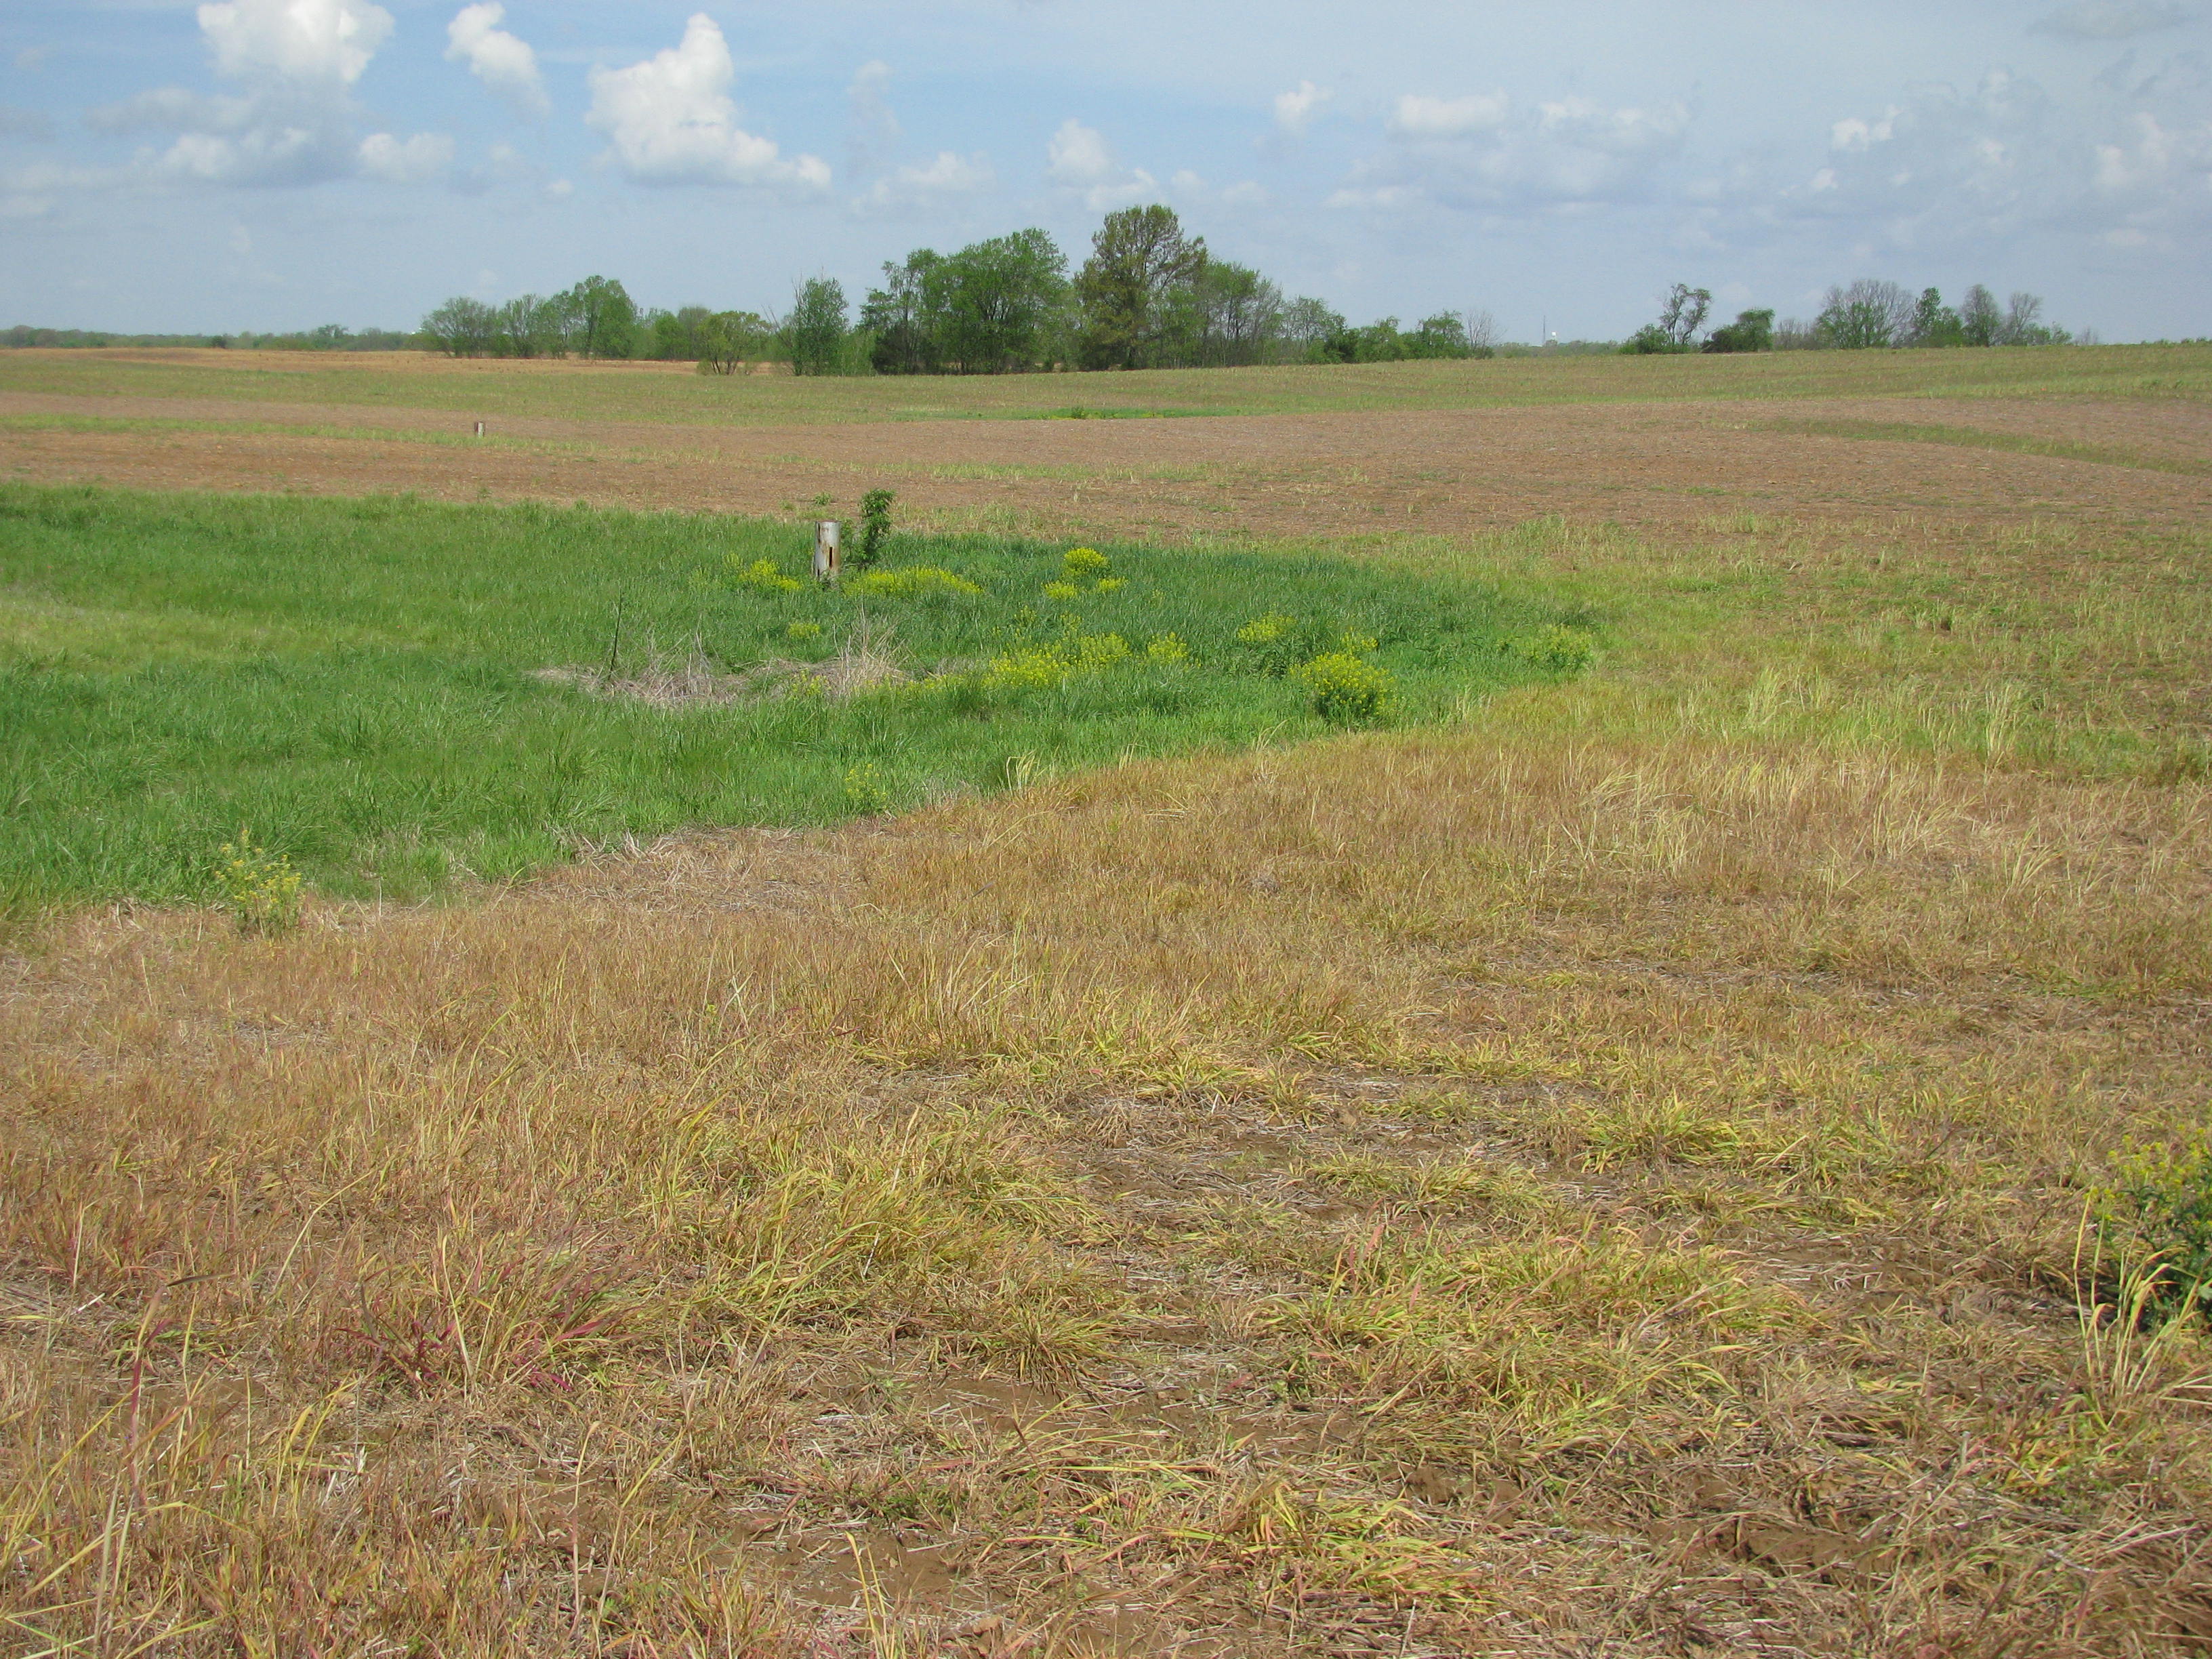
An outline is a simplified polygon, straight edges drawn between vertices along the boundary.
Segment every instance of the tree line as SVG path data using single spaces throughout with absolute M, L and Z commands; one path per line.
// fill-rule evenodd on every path
M 499 304 L 458 295 L 429 312 L 415 334 L 330 325 L 296 333 L 214 337 L 134 335 L 16 327 L 0 333 L 0 344 L 30 347 L 166 344 L 357 351 L 425 346 L 457 356 L 652 359 L 696 362 L 701 373 L 730 374 L 746 365 L 778 362 L 801 374 L 1001 374 L 1048 370 L 1376 362 L 1615 350 L 1635 354 L 2094 343 L 2044 319 L 2039 296 L 2014 292 L 2005 305 L 1978 283 L 1953 307 L 1933 286 L 1916 293 L 1893 282 L 1864 279 L 1832 289 L 1809 323 L 1753 308 L 1711 330 L 1711 291 L 1674 283 L 1659 316 L 1623 343 L 1546 341 L 1537 349 L 1504 344 L 1488 313 L 1439 311 L 1407 329 L 1393 316 L 1357 327 L 1319 298 L 1291 296 L 1255 269 L 1213 256 L 1167 206 L 1153 204 L 1108 215 L 1079 269 L 1043 229 L 1028 228 L 943 253 L 925 246 L 882 267 L 882 280 L 853 303 L 840 283 L 820 276 L 799 285 L 785 315 L 687 306 L 673 310 L 640 308 L 619 281 L 595 275 L 552 295 L 524 295 Z
M 1319 299 L 1285 296 L 1279 286 L 1249 267 L 1215 258 L 1167 206 L 1153 205 L 1113 213 L 1095 234 L 1089 258 L 1076 270 L 1048 233 L 1033 228 L 975 243 L 947 255 L 923 247 L 883 266 L 883 281 L 854 307 L 841 283 L 820 276 L 800 284 L 784 317 L 687 307 L 677 311 L 640 311 L 617 281 L 595 276 L 550 298 L 527 295 L 498 306 L 464 296 L 449 300 L 425 317 L 421 331 L 438 349 L 457 356 L 576 356 L 694 360 L 703 373 L 730 373 L 747 362 L 784 362 L 797 374 L 1006 374 L 1048 370 L 1239 366 L 1284 362 L 1361 362 L 1494 356 L 1496 327 L 1486 313 L 1439 312 L 1407 330 L 1393 317 L 1357 328 Z
M 2043 300 L 2032 293 L 2014 292 L 2003 307 L 1983 284 L 1973 284 L 1956 307 L 1946 304 L 1939 289 L 1930 286 L 1917 294 L 1893 281 L 1864 279 L 1828 289 L 1821 312 L 1810 323 L 1791 318 L 1778 324 L 1773 308 L 1745 310 L 1732 322 L 1700 335 L 1711 310 L 1710 290 L 1676 283 L 1666 297 L 1660 317 L 1638 331 L 1619 349 L 1631 355 L 1753 352 L 1782 349 L 1860 349 L 2085 344 L 2096 343 L 2091 332 L 2077 336 L 2042 319 Z
M 358 352 L 417 349 L 424 343 L 412 332 L 368 328 L 357 332 L 334 323 L 309 330 L 273 333 L 243 332 L 234 335 L 177 334 L 135 334 L 99 330 L 60 330 L 18 325 L 0 331 L 0 346 L 28 349 L 99 349 L 114 347 L 183 347 L 252 349 L 331 350 Z

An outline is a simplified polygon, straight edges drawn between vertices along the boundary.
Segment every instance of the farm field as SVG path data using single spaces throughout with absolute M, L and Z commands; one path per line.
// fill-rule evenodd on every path
M 264 374 L 191 356 L 0 356 L 0 490 L 14 546 L 0 642 L 8 675 L 201 675 L 426 639 L 471 556 L 513 566 L 528 603 L 463 631 L 509 673 L 581 658 L 611 596 L 604 548 L 651 549 L 666 574 L 796 557 L 799 521 L 892 487 L 921 557 L 1013 590 L 1080 536 L 1221 629 L 1244 617 L 1188 573 L 1340 592 L 1346 622 L 1420 592 L 1481 597 L 1468 641 L 1569 624 L 1596 644 L 1588 672 L 1539 672 L 1506 649 L 1369 729 L 1261 708 L 1168 753 L 1006 766 L 896 814 L 844 799 L 842 755 L 770 823 L 708 792 L 626 843 L 610 818 L 575 859 L 398 903 L 319 867 L 299 927 L 269 935 L 124 880 L 16 927 L 0 960 L 0 1608 L 29 1651 L 833 1654 L 2188 1654 L 2212 1639 L 2212 1344 L 2201 1319 L 2115 1318 L 2212 1206 L 2212 349 L 2105 349 L 1638 363 L 1616 359 L 1304 374 L 716 386 L 651 370 L 315 363 Z M 183 578 L 240 524 L 280 527 L 221 581 Z M 1204 418 L 1018 420 L 1106 395 Z M 651 756 L 659 713 L 577 704 Z M 102 694 L 87 745 L 155 720 Z M 72 834 L 19 771 L 8 813 Z M 340 553 L 406 546 L 378 586 Z

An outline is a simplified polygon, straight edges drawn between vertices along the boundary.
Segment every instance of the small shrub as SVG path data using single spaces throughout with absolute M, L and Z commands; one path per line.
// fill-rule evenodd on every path
M 890 508 L 896 498 L 894 492 L 879 489 L 864 493 L 860 504 L 862 520 L 861 536 L 852 562 L 863 568 L 873 565 L 880 556 L 890 531 Z
M 1395 682 L 1385 669 L 1347 650 L 1325 653 L 1300 666 L 1292 676 L 1310 690 L 1316 712 L 1331 722 L 1346 724 L 1376 720 L 1387 710 Z
M 1063 557 L 1063 570 L 1066 580 L 1073 582 L 1107 577 L 1110 571 L 1110 560 L 1098 550 L 1087 547 L 1077 547 L 1067 551 Z
M 985 591 L 980 585 L 940 567 L 918 566 L 906 568 L 865 572 L 845 585 L 848 592 L 896 598 L 915 598 L 934 593 L 978 595 Z
M 1048 645 L 1024 645 L 1007 650 L 991 660 L 983 677 L 988 684 L 1008 688 L 1042 688 L 1059 685 L 1077 672 L 1106 671 L 1133 655 L 1127 641 L 1117 634 L 1082 636 L 1072 634 L 1066 641 Z
M 2124 1255 L 2135 1255 L 2154 1262 L 2145 1310 L 2162 1322 L 2192 1313 L 2212 1323 L 2212 1128 L 2208 1127 L 2176 1146 L 2133 1149 L 2114 1173 L 2113 1184 L 2096 1195 L 2099 1232 Z
M 1235 642 L 1256 672 L 1268 678 L 1280 678 L 1290 672 L 1297 659 L 1299 627 L 1297 619 L 1283 613 L 1269 613 L 1245 623 L 1235 633 Z
M 1101 670 L 1124 660 L 1131 655 L 1130 647 L 1122 637 L 1115 634 L 1084 637 L 1079 641 L 1077 665 L 1085 670 Z
M 862 762 L 848 769 L 844 775 L 843 790 L 846 803 L 850 809 L 864 815 L 878 814 L 887 810 L 890 804 L 888 784 L 879 768 L 872 762 Z
M 819 638 L 823 631 L 820 623 L 807 621 L 794 621 L 788 624 L 786 632 L 788 638 L 793 641 L 811 641 Z
M 1150 661 L 1159 664 L 1179 664 L 1188 660 L 1188 650 L 1183 641 L 1176 634 L 1170 633 L 1153 638 L 1146 646 L 1146 655 Z
M 241 932 L 272 934 L 288 931 L 298 922 L 301 902 L 301 879 L 286 855 L 253 844 L 249 832 L 242 828 L 237 841 L 222 846 L 218 876 L 225 905 L 233 912 Z
M 1513 652 L 1541 671 L 1563 675 L 1578 674 L 1588 670 L 1595 657 L 1595 642 L 1589 635 L 1579 629 L 1557 623 L 1547 626 L 1536 635 L 1513 642 Z
M 1097 593 L 1103 595 L 1113 593 L 1126 585 L 1124 579 L 1117 576 L 1109 576 L 1097 580 L 1093 591 Z
M 1066 678 L 1069 665 L 1062 654 L 1052 647 L 1028 646 L 1011 649 L 991 659 L 985 677 L 994 684 L 1014 688 L 1056 686 Z
M 783 574 L 771 561 L 764 557 L 757 559 L 749 566 L 740 568 L 735 555 L 727 559 L 733 580 L 741 585 L 765 592 L 793 592 L 800 590 L 805 585 L 800 580 Z

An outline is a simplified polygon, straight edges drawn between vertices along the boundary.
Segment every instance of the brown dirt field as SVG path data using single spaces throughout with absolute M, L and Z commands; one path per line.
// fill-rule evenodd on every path
M 729 428 L 514 418 L 494 422 L 482 447 L 459 438 L 469 428 L 448 414 L 345 407 L 0 393 L 0 416 L 191 421 L 209 429 L 88 429 L 19 424 L 0 428 L 0 477 L 155 488 L 357 493 L 410 491 L 451 499 L 544 499 L 774 515 L 826 493 L 840 512 L 875 485 L 893 486 L 918 521 L 944 527 L 1005 527 L 1106 538 L 1344 539 L 1409 532 L 1455 536 L 1553 514 L 1672 540 L 1740 514 L 1885 527 L 1948 522 L 1984 527 L 2051 520 L 2167 531 L 2212 516 L 2212 410 L 2193 404 L 1825 399 L 1808 402 L 1581 406 L 1127 421 L 963 421 Z M 2077 446 L 2100 459 L 1973 447 L 1972 434 Z M 1932 428 L 1970 441 L 1911 441 L 1878 434 L 1891 426 Z

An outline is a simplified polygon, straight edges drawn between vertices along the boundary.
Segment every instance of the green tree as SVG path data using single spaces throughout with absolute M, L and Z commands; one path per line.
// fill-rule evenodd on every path
M 573 348 L 587 358 L 629 358 L 634 353 L 638 318 L 636 307 L 618 281 L 594 275 L 581 281 L 561 297 L 565 301 Z
M 706 314 L 695 326 L 698 367 L 701 373 L 732 374 L 745 362 L 768 360 L 775 355 L 778 339 L 777 326 L 755 313 L 738 311 Z
M 1347 337 L 1346 319 L 1318 299 L 1301 296 L 1284 307 L 1279 337 L 1279 353 L 1292 361 L 1318 362 L 1351 360 L 1334 356 L 1332 343 Z
M 497 313 L 487 303 L 465 296 L 454 296 L 423 317 L 419 331 L 434 343 L 437 349 L 454 357 L 485 356 L 495 349 L 497 335 Z
M 1093 239 L 1093 252 L 1075 281 L 1075 295 L 1081 313 L 1079 351 L 1085 368 L 1130 368 L 1148 366 L 1158 360 L 1167 325 L 1173 321 L 1171 295 L 1194 283 L 1208 262 L 1204 239 L 1186 237 L 1173 210 L 1158 204 L 1126 209 L 1110 215 Z
M 1470 337 L 1465 319 L 1456 313 L 1442 312 L 1423 319 L 1406 338 L 1405 355 L 1409 358 L 1426 360 L 1463 360 L 1475 356 L 1479 350 Z
M 1922 347 L 1954 347 L 1964 343 L 1964 329 L 1959 314 L 1943 303 L 1940 290 L 1931 286 L 1923 291 L 1917 303 L 1909 336 L 1909 343 Z
M 1741 312 L 1734 323 L 1715 329 L 1704 343 L 1703 349 L 1711 354 L 1766 352 L 1774 349 L 1775 313 L 1771 307 Z
M 845 365 L 845 349 L 848 335 L 847 301 L 841 284 L 834 279 L 819 276 L 809 279 L 796 290 L 793 309 L 783 325 L 784 343 L 795 374 L 821 375 L 838 373 Z
M 1047 354 L 1054 324 L 1069 291 L 1066 258 L 1046 231 L 1031 228 L 974 244 L 942 262 L 932 276 L 937 295 L 938 327 L 941 357 L 969 373 L 1003 373 L 1036 368 Z
M 1988 347 L 1997 344 L 2004 325 L 2004 315 L 1989 289 L 1978 283 L 1971 286 L 1960 307 L 1962 340 L 1966 346 Z
M 939 274 L 946 261 L 932 249 L 924 248 L 911 252 L 903 263 L 885 261 L 884 287 L 869 291 L 861 308 L 860 326 L 872 335 L 872 360 L 878 374 L 918 374 L 939 372 L 944 360 L 942 343 L 943 283 Z
M 1284 330 L 1285 308 L 1281 289 L 1254 270 L 1231 262 L 1209 259 L 1191 287 L 1195 313 L 1195 334 L 1189 349 L 1188 362 L 1207 367 L 1245 366 L 1266 362 Z
M 494 355 L 522 358 L 565 356 L 569 347 L 568 306 L 565 295 L 544 298 L 526 293 L 500 306 L 495 319 Z

